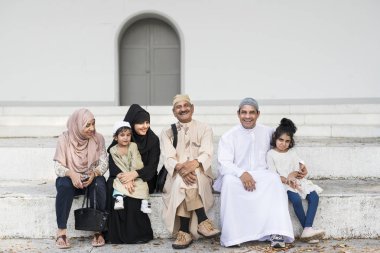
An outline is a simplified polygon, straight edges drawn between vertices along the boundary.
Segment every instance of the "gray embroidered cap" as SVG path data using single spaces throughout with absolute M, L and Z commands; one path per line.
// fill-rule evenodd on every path
M 245 98 L 241 101 L 239 105 L 239 110 L 242 106 L 247 105 L 249 105 L 255 107 L 256 110 L 259 111 L 259 107 L 257 101 L 255 99 L 248 97 L 246 98 Z

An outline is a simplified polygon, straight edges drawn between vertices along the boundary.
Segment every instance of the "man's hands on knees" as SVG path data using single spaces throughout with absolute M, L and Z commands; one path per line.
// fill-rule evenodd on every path
M 248 172 L 244 172 L 240 177 L 240 179 L 242 182 L 245 189 L 245 190 L 250 191 L 252 191 L 256 189 L 255 185 L 256 183 L 256 182 L 253 178 Z
M 197 179 L 197 177 L 195 173 L 196 172 L 192 172 L 186 175 L 187 176 L 182 176 L 183 180 L 184 181 L 186 185 L 191 185 L 195 183 L 196 183 Z
M 196 168 L 198 168 L 199 164 L 196 160 L 191 160 L 193 161 L 189 161 L 182 163 L 177 163 L 177 166 L 176 164 L 175 169 L 177 172 L 182 178 L 186 185 L 190 185 L 195 183 L 197 179 L 195 172 Z

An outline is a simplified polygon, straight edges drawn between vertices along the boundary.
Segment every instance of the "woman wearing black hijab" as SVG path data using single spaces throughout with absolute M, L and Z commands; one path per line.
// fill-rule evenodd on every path
M 109 158 L 109 177 L 107 181 L 107 210 L 110 212 L 109 217 L 107 238 L 110 243 L 118 244 L 129 243 L 127 244 L 141 243 L 145 243 L 153 239 L 153 233 L 148 215 L 140 210 L 141 206 L 141 199 L 137 199 L 126 196 L 124 199 L 124 209 L 120 210 L 114 210 L 114 198 L 112 197 L 113 187 L 113 181 L 117 176 L 123 184 L 138 177 L 147 182 L 149 187 L 149 192 L 153 193 L 155 188 L 160 152 L 159 139 L 155 133 L 150 129 L 150 117 L 149 113 L 137 104 L 132 104 L 123 120 L 130 123 L 132 130 L 132 141 L 136 143 L 144 164 L 143 168 L 136 171 L 122 172 L 117 166 L 110 155 Z M 109 147 L 108 150 L 117 143 L 114 140 Z

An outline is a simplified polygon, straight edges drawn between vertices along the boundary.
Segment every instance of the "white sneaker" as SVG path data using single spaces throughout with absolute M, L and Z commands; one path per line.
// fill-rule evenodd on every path
M 309 228 L 305 228 L 302 233 L 300 239 L 302 241 L 308 242 L 312 240 L 316 240 L 323 239 L 324 235 L 325 235 L 325 231 L 321 229 L 315 229 L 311 227 L 307 227 Z
M 118 198 L 115 199 L 114 210 L 120 210 L 124 209 L 124 207 L 123 198 L 116 197 Z
M 142 200 L 141 205 L 141 206 L 140 210 L 145 213 L 150 213 L 152 212 L 151 208 L 151 204 L 146 200 Z

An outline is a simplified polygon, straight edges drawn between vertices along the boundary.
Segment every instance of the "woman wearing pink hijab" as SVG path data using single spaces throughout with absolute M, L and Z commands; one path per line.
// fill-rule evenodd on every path
M 104 210 L 106 202 L 106 188 L 105 179 L 102 175 L 108 170 L 108 162 L 104 142 L 104 137 L 95 131 L 95 119 L 93 114 L 88 110 L 82 108 L 74 112 L 69 118 L 67 122 L 67 130 L 59 136 L 56 151 L 54 158 L 55 164 L 55 170 L 57 175 L 56 184 L 57 193 L 56 200 L 56 212 L 58 229 L 57 233 L 56 246 L 62 249 L 71 247 L 67 237 L 67 222 L 74 196 L 84 194 L 87 186 L 90 194 L 90 202 L 93 206 L 94 188 L 96 182 L 96 195 L 97 209 Z M 96 247 L 103 246 L 105 242 L 101 231 L 97 231 L 91 244 Z

